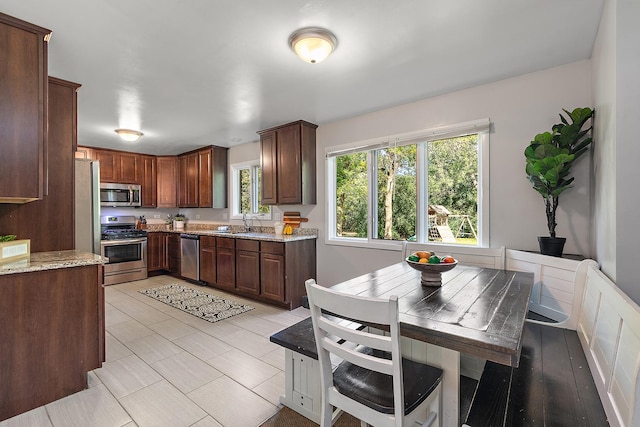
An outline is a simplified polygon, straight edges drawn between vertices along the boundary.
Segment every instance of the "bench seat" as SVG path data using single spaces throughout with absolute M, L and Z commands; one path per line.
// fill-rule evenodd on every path
M 525 327 L 519 368 L 512 368 L 491 362 L 487 362 L 466 421 L 468 426 L 497 426 L 548 425 L 561 427 L 568 426 L 607 426 L 607 418 L 576 331 L 527 322 Z

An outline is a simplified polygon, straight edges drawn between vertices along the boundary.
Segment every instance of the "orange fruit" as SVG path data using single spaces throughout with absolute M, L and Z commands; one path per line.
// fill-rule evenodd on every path
M 428 258 L 420 258 L 419 263 L 428 263 Z

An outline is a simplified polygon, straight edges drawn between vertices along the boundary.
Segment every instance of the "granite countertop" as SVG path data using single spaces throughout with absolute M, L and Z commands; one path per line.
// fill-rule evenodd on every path
M 77 267 L 90 265 L 103 264 L 107 263 L 108 259 L 99 255 L 83 251 L 69 250 L 64 251 L 57 251 L 33 253 L 29 257 L 12 262 L 0 264 L 0 275 L 14 274 L 63 268 Z
M 283 242 L 290 242 L 304 240 L 317 239 L 317 235 L 315 234 L 276 235 L 275 233 L 261 232 L 246 232 L 228 231 L 206 230 L 194 230 L 186 229 L 184 230 L 148 230 L 149 233 L 158 232 L 176 233 L 180 234 L 184 233 L 193 234 L 204 236 L 214 236 L 231 238 L 266 241 Z

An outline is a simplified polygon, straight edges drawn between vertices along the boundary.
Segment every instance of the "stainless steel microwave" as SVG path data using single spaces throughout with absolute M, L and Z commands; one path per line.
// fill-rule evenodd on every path
M 101 206 L 122 207 L 137 207 L 141 206 L 141 186 L 136 184 L 126 184 L 104 183 L 100 183 L 100 198 Z

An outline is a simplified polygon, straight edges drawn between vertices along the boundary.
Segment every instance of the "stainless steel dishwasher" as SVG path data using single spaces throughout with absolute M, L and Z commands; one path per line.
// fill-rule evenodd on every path
M 180 235 L 181 239 L 181 276 L 197 281 L 200 281 L 200 276 L 199 269 L 200 271 L 199 255 L 200 251 L 199 246 L 199 236 L 195 234 L 189 234 L 185 233 Z

